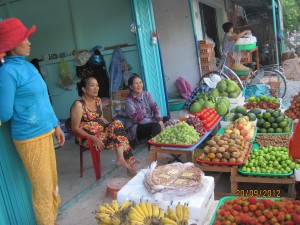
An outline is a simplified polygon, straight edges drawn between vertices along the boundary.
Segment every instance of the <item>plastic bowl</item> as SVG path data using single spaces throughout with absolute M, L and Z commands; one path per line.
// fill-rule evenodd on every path
M 186 101 L 185 99 L 175 98 L 177 99 L 170 99 L 168 100 L 169 106 L 170 111 L 179 111 L 179 110 L 183 109 L 184 106 Z
M 252 44 L 239 45 L 235 45 L 235 49 L 238 51 L 245 51 L 249 50 L 247 51 L 254 49 L 256 46 L 256 42 Z

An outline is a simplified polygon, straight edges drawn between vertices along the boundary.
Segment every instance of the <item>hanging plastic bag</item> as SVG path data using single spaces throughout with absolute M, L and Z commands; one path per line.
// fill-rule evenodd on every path
M 176 81 L 176 85 L 179 90 L 182 97 L 187 100 L 190 98 L 192 91 L 193 91 L 191 86 L 184 78 L 180 76 Z
M 64 60 L 62 57 L 59 69 L 59 78 L 60 76 L 59 82 L 59 86 L 66 89 L 71 89 L 71 85 L 72 87 L 74 84 L 74 78 L 71 71 L 69 66 L 68 65 Z

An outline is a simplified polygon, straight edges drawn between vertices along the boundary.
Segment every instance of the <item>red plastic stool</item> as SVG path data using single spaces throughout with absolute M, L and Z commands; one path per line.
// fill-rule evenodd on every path
M 112 195 L 113 199 L 115 199 L 117 198 L 117 194 L 119 190 L 129 182 L 129 179 L 123 178 L 115 178 L 108 180 L 106 190 L 105 196 L 108 196 L 110 192 Z

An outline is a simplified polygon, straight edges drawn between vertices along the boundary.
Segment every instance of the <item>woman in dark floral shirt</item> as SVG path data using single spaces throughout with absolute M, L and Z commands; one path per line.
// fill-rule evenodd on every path
M 149 139 L 158 134 L 159 134 L 164 127 L 163 120 L 159 107 L 150 93 L 146 91 L 143 91 L 143 83 L 140 77 L 136 74 L 129 78 L 128 83 L 129 88 L 131 92 L 130 93 L 125 102 L 125 110 L 129 118 L 126 123 L 126 127 L 128 130 L 128 138 L 130 142 L 136 139 Z
M 78 94 L 80 97 L 73 104 L 71 108 L 71 120 L 72 130 L 79 135 L 89 136 L 95 146 L 96 150 L 101 151 L 105 149 L 114 149 L 117 155 L 116 164 L 117 166 L 121 166 L 127 169 L 127 173 L 130 177 L 136 175 L 136 171 L 134 167 L 135 161 L 128 140 L 126 136 L 126 132 L 121 121 L 115 120 L 110 123 L 103 117 L 102 105 L 101 100 L 98 96 L 99 86 L 95 77 L 88 77 L 83 79 L 77 83 Z M 77 136 L 77 141 L 83 146 L 88 149 L 88 141 Z

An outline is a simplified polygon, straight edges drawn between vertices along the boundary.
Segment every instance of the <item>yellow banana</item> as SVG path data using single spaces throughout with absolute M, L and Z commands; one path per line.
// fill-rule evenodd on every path
M 106 207 L 106 208 L 114 213 L 115 213 L 115 211 L 108 203 L 104 203 L 103 206 Z
M 120 225 L 121 223 L 120 219 L 119 218 L 115 216 L 111 216 L 111 224 L 114 225 Z
M 130 215 L 132 212 L 134 214 L 142 220 L 145 218 L 138 212 L 136 208 L 132 207 L 131 207 L 130 211 Z
M 178 218 L 179 221 L 182 221 L 183 217 L 183 207 L 180 203 L 179 201 L 176 207 L 176 214 Z
M 127 200 L 125 201 L 120 205 L 119 210 L 120 211 L 125 209 L 129 207 L 131 203 L 131 201 Z
M 144 225 L 144 223 L 142 222 L 135 221 L 131 221 L 131 223 L 129 224 L 134 225 Z
M 148 215 L 151 219 L 152 215 L 152 205 L 151 204 L 147 199 L 146 206 L 148 213 Z
M 188 205 L 186 202 L 183 207 L 183 221 L 186 222 L 188 221 L 189 217 L 189 212 Z
M 161 219 L 161 223 L 164 225 L 168 224 L 169 225 L 177 225 L 177 222 L 174 221 L 166 217 L 164 217 Z
M 144 219 L 146 216 L 141 208 L 139 204 L 134 204 L 134 207 L 139 213 Z
M 103 205 L 100 205 L 98 208 L 100 213 L 104 213 L 109 214 L 111 215 L 115 213 L 114 211 L 108 208 Z
M 142 222 L 145 220 L 137 215 L 137 214 L 130 212 L 129 217 L 130 221 Z
M 112 204 L 111 205 L 115 212 L 117 212 L 119 209 L 119 205 L 117 201 L 118 200 L 112 200 Z
M 168 206 L 168 210 L 167 210 L 169 218 L 174 221 L 177 222 L 178 222 L 178 218 L 175 213 L 171 208 L 172 207 Z
M 163 218 L 165 213 L 164 210 L 159 208 L 159 214 L 158 218 L 160 219 Z
M 147 210 L 145 202 L 141 200 L 139 205 L 142 210 L 143 211 L 146 218 L 148 218 L 149 217 L 148 210 Z
M 155 203 L 153 203 L 152 206 L 152 216 L 158 218 L 159 214 L 159 209 L 157 204 Z
M 111 223 L 111 219 L 110 215 L 106 214 L 107 213 L 96 213 L 96 217 L 103 223 L 111 224 L 109 223 Z

